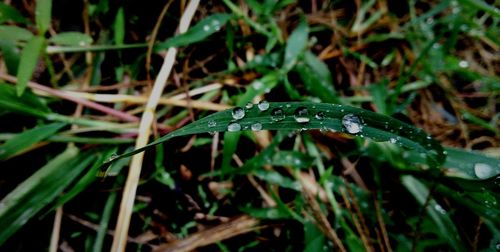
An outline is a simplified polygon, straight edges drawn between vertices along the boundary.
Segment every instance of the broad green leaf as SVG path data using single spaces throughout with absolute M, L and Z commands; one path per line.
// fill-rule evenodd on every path
M 13 75 L 17 75 L 17 69 L 19 64 L 20 58 L 20 51 L 16 46 L 15 42 L 11 41 L 4 40 L 0 40 L 0 49 L 7 68 L 9 74 Z
M 35 144 L 53 135 L 59 130 L 67 124 L 61 123 L 51 123 L 53 124 L 44 125 L 33 128 L 17 135 L 6 142 L 0 146 L 0 161 L 7 159 L 11 157 L 16 154 L 28 149 Z
M 403 184 L 410 192 L 416 199 L 421 206 L 425 204 L 425 209 L 427 213 L 431 218 L 434 222 L 442 236 L 446 238 L 449 244 L 449 245 L 453 247 L 455 251 L 465 251 L 465 247 L 461 240 L 457 229 L 453 222 L 444 208 L 440 205 L 433 199 L 427 200 L 428 194 L 429 196 L 429 191 L 426 186 L 416 179 L 410 176 L 403 176 L 402 179 Z
M 52 0 L 37 0 L 36 3 L 35 15 L 36 23 L 38 30 L 39 34 L 42 35 L 47 31 L 50 26 L 51 17 L 52 5 Z
M 125 17 L 124 10 L 123 8 L 119 8 L 115 18 L 114 24 L 114 28 L 113 32 L 114 36 L 114 40 L 117 45 L 120 45 L 124 43 L 125 33 Z
M 305 246 L 304 251 L 306 252 L 310 252 L 325 251 L 324 247 L 325 245 L 325 237 L 324 235 L 313 222 L 309 221 L 307 221 L 304 225 L 304 242 Z
M 216 32 L 229 21 L 232 15 L 226 14 L 214 14 L 207 17 L 199 22 L 184 33 L 176 36 L 165 41 L 161 43 L 156 46 L 156 50 L 161 50 L 166 49 L 172 47 L 177 47 L 184 46 L 201 41 Z
M 33 34 L 28 30 L 20 27 L 14 26 L 12 26 L 0 25 L 0 40 L 6 40 L 15 42 L 20 41 L 29 41 L 33 36 Z
M 0 2 L 0 24 L 10 21 L 18 23 L 22 23 L 25 24 L 29 23 L 29 20 L 22 16 L 17 9 L 13 7 L 2 2 Z
M 304 62 L 298 63 L 295 68 L 304 83 L 306 90 L 313 95 L 321 99 L 321 101 L 329 103 L 338 103 L 338 97 L 335 90 L 333 86 L 333 79 L 330 71 L 325 63 L 317 58 L 314 54 L 308 51 L 304 56 Z
M 55 44 L 61 45 L 76 46 L 87 46 L 91 44 L 92 44 L 93 40 L 91 37 L 86 34 L 78 32 L 63 32 L 65 33 L 60 33 L 50 38 L 49 41 Z
M 93 161 L 94 157 L 91 153 L 79 154 L 78 147 L 68 147 L 67 149 L 52 160 L 19 185 L 4 198 L 0 203 L 0 225 L 3 229 L 0 229 L 0 246 L 12 235 L 43 208 L 50 203 Z
M 15 87 L 11 85 L 3 83 L 0 83 L 0 108 L 6 111 L 26 114 L 35 116 L 39 117 L 43 117 L 47 116 L 50 112 L 50 110 L 44 102 L 42 102 L 40 98 L 35 95 L 30 91 L 24 92 L 21 96 L 17 96 Z
M 20 64 L 19 65 L 17 75 L 17 92 L 18 96 L 22 95 L 28 83 L 31 78 L 37 64 L 39 56 L 42 51 L 45 42 L 44 38 L 40 37 L 33 37 L 26 45 L 21 54 Z
M 282 68 L 286 71 L 291 70 L 298 60 L 298 57 L 303 54 L 307 46 L 309 30 L 307 23 L 303 17 L 295 30 L 291 34 L 287 41 L 284 58 L 283 64 Z
M 255 105 L 250 108 L 245 109 L 245 115 L 240 119 L 233 119 L 233 109 L 217 112 L 172 132 L 142 148 L 113 157 L 108 162 L 130 156 L 164 142 L 174 137 L 210 132 L 218 132 L 247 130 L 258 128 L 262 130 L 304 130 L 317 129 L 337 131 L 348 133 L 362 137 L 370 138 L 376 141 L 389 141 L 410 149 L 414 149 L 427 155 L 429 165 L 434 168 L 441 164 L 445 158 L 441 145 L 421 130 L 393 118 L 358 108 L 334 104 L 302 102 L 275 102 L 267 104 L 270 106 L 259 106 Z

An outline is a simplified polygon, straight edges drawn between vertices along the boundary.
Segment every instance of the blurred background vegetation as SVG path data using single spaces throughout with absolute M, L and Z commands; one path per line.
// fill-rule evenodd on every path
M 39 0 L 7 1 L 0 3 L 0 245 L 1 251 L 110 251 L 130 158 L 120 159 L 104 172 L 101 166 L 112 154 L 133 150 L 141 118 L 168 48 L 178 48 L 174 65 L 157 109 L 150 141 L 218 111 L 264 100 L 271 102 L 303 101 L 310 110 L 319 102 L 354 106 L 398 119 L 424 131 L 444 148 L 447 158 L 441 165 L 430 164 L 423 153 L 406 148 L 398 139 L 382 142 L 327 129 L 303 130 L 299 124 L 294 131 L 261 130 L 230 132 L 212 132 L 210 123 L 200 130 L 206 133 L 178 137 L 146 151 L 128 232 L 127 251 L 376 251 L 500 251 L 500 170 L 499 129 L 500 15 L 498 0 L 401 1 L 389 0 L 343 1 L 245 0 L 200 1 L 188 31 L 178 36 L 178 24 L 190 1 Z M 398 131 L 401 139 L 411 139 L 422 131 Z M 387 119 L 387 130 L 394 121 Z

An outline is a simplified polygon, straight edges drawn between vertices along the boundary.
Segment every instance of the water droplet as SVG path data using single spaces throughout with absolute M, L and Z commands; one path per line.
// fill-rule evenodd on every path
M 390 138 L 389 142 L 393 144 L 397 143 L 397 140 L 394 138 Z
M 320 111 L 321 112 L 316 113 L 315 118 L 319 120 L 323 120 L 325 118 L 325 114 L 324 113 Z
M 260 111 L 267 111 L 265 110 L 269 109 L 270 104 L 267 101 L 263 100 L 259 102 L 258 105 L 257 105 Z
M 500 243 L 499 241 L 496 245 L 496 250 L 500 250 Z
M 476 176 L 481 179 L 486 179 L 494 175 L 494 171 L 490 165 L 483 163 L 476 163 L 474 166 L 474 171 Z
M 252 84 L 252 86 L 255 90 L 259 90 L 263 88 L 264 84 L 259 80 L 255 80 Z
M 118 154 L 114 153 L 106 160 L 106 163 L 111 162 L 118 158 Z
M 359 117 L 353 114 L 346 114 L 342 119 L 342 123 L 343 125 L 350 134 L 354 134 L 358 133 L 362 131 L 363 126 Z
M 294 117 L 296 121 L 296 122 L 301 123 L 308 123 L 310 120 L 308 111 L 306 107 L 299 107 L 295 110 L 294 115 Z
M 251 130 L 254 131 L 258 131 L 262 130 L 262 124 L 260 123 L 255 123 L 251 125 Z
M 437 204 L 435 206 L 435 210 L 442 214 L 446 214 L 447 213 L 446 211 L 441 205 Z
M 228 130 L 229 132 L 233 132 L 240 131 L 241 129 L 241 125 L 239 123 L 233 122 L 228 125 Z
M 208 121 L 208 127 L 211 128 L 216 126 L 217 124 L 217 122 L 213 120 L 209 120 L 211 121 Z
M 203 30 L 207 32 L 210 30 L 210 26 L 208 25 L 204 25 Z
M 469 67 L 469 63 L 467 61 L 463 60 L 459 62 L 459 67 L 464 68 L 465 68 Z
M 291 104 L 286 104 L 286 107 L 289 108 L 291 107 Z
M 232 115 L 233 119 L 238 120 L 242 119 L 245 115 L 245 110 L 240 107 L 234 107 L 232 111 Z
M 284 111 L 280 108 L 276 108 L 271 111 L 271 118 L 272 120 L 278 122 L 276 121 L 281 121 L 281 120 L 285 119 L 285 115 Z
M 253 103 L 249 102 L 245 105 L 246 110 L 247 109 L 251 109 L 253 107 Z

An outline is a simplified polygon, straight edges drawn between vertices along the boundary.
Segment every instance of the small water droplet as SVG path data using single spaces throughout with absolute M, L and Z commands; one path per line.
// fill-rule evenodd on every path
M 213 120 L 209 120 L 211 121 L 208 121 L 208 127 L 211 128 L 216 126 L 217 124 L 217 122 Z
M 281 120 L 285 119 L 285 115 L 284 111 L 280 108 L 276 108 L 271 111 L 271 118 L 272 120 L 278 122 L 276 121 L 281 121 Z
M 291 106 L 291 104 L 286 104 L 286 108 L 290 108 Z
M 459 67 L 464 68 L 470 67 L 469 66 L 469 65 L 468 61 L 463 60 L 459 62 Z
M 325 116 L 325 115 L 324 113 L 320 111 L 321 112 L 318 112 L 315 114 L 315 118 L 319 120 L 324 120 Z
M 296 121 L 296 122 L 301 123 L 307 123 L 310 121 L 309 114 L 309 113 L 306 107 L 299 107 L 295 110 L 294 115 L 294 117 Z
M 111 155 L 106 161 L 106 163 L 111 162 L 118 158 L 118 154 L 114 153 L 112 154 Z
M 435 210 L 444 215 L 444 214 L 448 213 L 446 211 L 441 205 L 437 204 L 435 206 Z
M 207 32 L 210 30 L 210 26 L 208 25 L 204 25 L 203 30 Z
M 233 122 L 229 124 L 228 127 L 228 131 L 231 132 L 236 132 L 241 130 L 241 125 L 239 123 Z
M 259 90 L 263 88 L 264 84 L 259 80 L 255 80 L 252 84 L 252 86 L 255 90 Z
M 353 114 L 346 114 L 342 119 L 342 123 L 343 125 L 346 129 L 348 133 L 354 134 L 358 133 L 362 131 L 363 126 L 359 117 Z
M 496 245 L 496 250 L 499 250 L 500 252 L 500 243 L 499 241 Z
M 234 107 L 232 111 L 232 115 L 233 119 L 238 120 L 242 119 L 245 115 L 245 110 L 240 107 Z
M 260 111 L 267 111 L 265 110 L 269 109 L 270 104 L 267 101 L 263 100 L 259 102 L 258 105 L 257 105 Z
M 249 102 L 245 105 L 246 110 L 247 109 L 251 109 L 253 107 L 253 103 Z
M 251 130 L 254 131 L 258 131 L 262 130 L 262 124 L 260 123 L 255 123 L 251 125 Z
M 494 175 L 494 171 L 490 165 L 483 163 L 476 163 L 474 166 L 474 172 L 477 177 L 481 179 L 486 179 Z
M 398 142 L 397 141 L 395 138 L 390 138 L 389 142 L 390 140 L 390 143 L 394 144 Z

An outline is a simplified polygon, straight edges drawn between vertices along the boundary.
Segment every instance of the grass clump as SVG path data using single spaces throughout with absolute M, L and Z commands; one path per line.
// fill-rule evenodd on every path
M 354 3 L 347 1 L 247 1 L 142 3 L 134 0 L 124 5 L 107 1 L 85 1 L 70 9 L 61 0 L 0 4 L 0 122 L 0 227 L 0 250 L 19 251 L 44 248 L 104 251 L 111 250 L 163 251 L 220 250 L 393 251 L 423 250 L 496 251 L 500 246 L 500 164 L 498 152 L 498 46 L 498 9 L 490 1 L 405 1 L 401 2 L 365 1 Z

